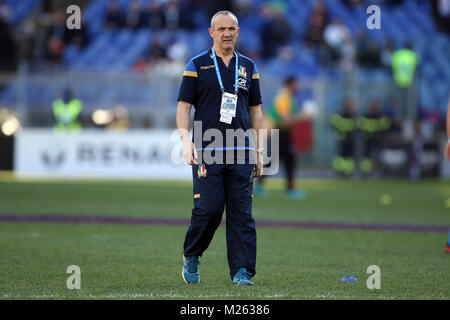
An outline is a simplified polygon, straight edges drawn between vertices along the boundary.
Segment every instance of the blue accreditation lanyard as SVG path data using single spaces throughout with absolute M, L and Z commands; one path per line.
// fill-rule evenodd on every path
M 224 86 L 222 81 L 219 69 L 216 54 L 214 48 L 212 48 L 212 56 L 214 63 L 215 69 L 219 84 L 220 88 L 223 94 L 225 91 Z M 238 93 L 239 88 L 238 83 L 238 56 L 236 52 L 234 52 L 235 54 L 236 59 L 235 64 L 235 85 L 234 87 L 236 96 Z

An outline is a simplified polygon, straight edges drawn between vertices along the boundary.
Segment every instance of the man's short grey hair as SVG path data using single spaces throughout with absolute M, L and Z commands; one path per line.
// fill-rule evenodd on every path
M 212 16 L 211 21 L 211 29 L 214 29 L 214 22 L 215 18 L 219 15 L 229 15 L 233 17 L 236 21 L 238 26 L 238 20 L 235 14 L 230 11 L 226 10 L 222 10 L 224 11 L 219 11 Z

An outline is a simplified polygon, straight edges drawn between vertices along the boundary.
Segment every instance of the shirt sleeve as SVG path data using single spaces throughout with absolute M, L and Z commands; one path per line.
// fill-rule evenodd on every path
M 259 74 L 258 70 L 255 63 L 254 64 L 254 65 L 251 83 L 249 95 L 249 106 L 256 106 L 262 104 L 262 98 L 260 89 Z
M 197 90 L 198 76 L 196 68 L 192 58 L 187 65 L 185 69 L 180 87 L 178 96 L 177 101 L 184 101 L 190 103 L 194 105 L 196 104 Z

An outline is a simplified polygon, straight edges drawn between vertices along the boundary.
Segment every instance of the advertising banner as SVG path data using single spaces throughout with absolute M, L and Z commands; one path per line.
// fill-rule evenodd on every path
M 180 139 L 176 131 L 170 130 L 130 130 L 125 132 L 97 130 L 84 130 L 78 133 L 56 133 L 48 129 L 25 129 L 16 135 L 14 155 L 14 170 L 17 176 L 63 177 L 82 178 L 140 178 L 171 179 L 190 178 L 192 174 L 190 166 L 184 164 L 181 157 L 174 157 L 175 154 L 182 155 Z

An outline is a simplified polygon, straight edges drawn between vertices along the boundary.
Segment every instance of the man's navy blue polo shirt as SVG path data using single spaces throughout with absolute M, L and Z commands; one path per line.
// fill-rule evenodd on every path
M 250 59 L 238 53 L 238 63 L 239 87 L 236 111 L 236 115 L 230 124 L 220 122 L 220 108 L 222 99 L 222 95 L 214 66 L 211 48 L 190 60 L 184 72 L 177 101 L 184 101 L 194 105 L 195 110 L 194 121 L 202 121 L 202 135 L 208 129 L 214 128 L 220 130 L 225 138 L 226 129 L 240 129 L 247 131 L 250 127 L 250 118 L 249 107 L 262 104 L 262 100 L 259 81 L 259 74 L 255 63 Z M 224 87 L 226 92 L 234 94 L 235 72 L 235 63 L 236 59 L 234 55 L 227 67 L 221 58 L 217 56 L 217 60 Z M 206 148 L 212 141 L 204 141 L 202 146 L 195 146 L 198 148 Z M 194 136 L 198 134 L 194 129 Z M 241 147 L 236 145 L 232 147 Z

